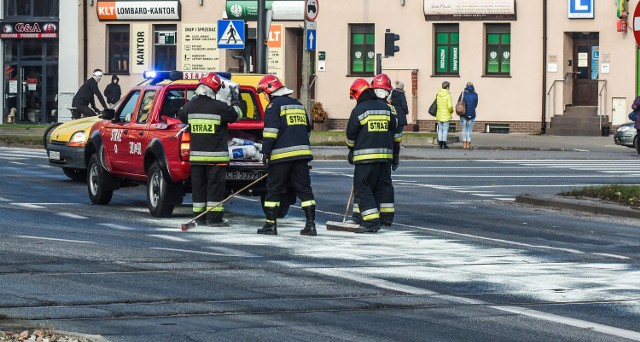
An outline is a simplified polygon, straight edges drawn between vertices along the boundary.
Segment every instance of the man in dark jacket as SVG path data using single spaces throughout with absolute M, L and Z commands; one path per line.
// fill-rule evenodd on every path
M 313 159 L 310 147 L 309 135 L 311 131 L 311 124 L 306 111 L 302 104 L 289 96 L 293 91 L 285 87 L 275 75 L 267 75 L 260 80 L 257 89 L 258 93 L 264 93 L 270 102 L 265 111 L 262 152 L 264 161 L 268 166 L 267 189 L 264 205 L 266 220 L 264 226 L 257 231 L 258 234 L 277 235 L 277 219 L 281 196 L 284 192 L 288 183 L 292 184 L 300 201 L 306 217 L 306 224 L 299 234 L 311 236 L 317 235 L 315 223 L 315 210 L 316 204 L 312 190 L 308 163 Z
M 99 69 L 95 69 L 91 78 L 88 79 L 79 89 L 73 98 L 72 102 L 72 106 L 76 108 L 76 110 L 72 112 L 72 119 L 79 119 L 81 114 L 87 117 L 92 116 L 96 116 L 98 109 L 96 108 L 94 96 L 96 96 L 104 109 L 109 108 L 106 103 L 98 87 L 98 85 L 104 73 Z M 91 108 L 88 106 L 91 105 Z
M 404 90 L 404 84 L 400 81 L 395 81 L 396 87 L 391 93 L 391 98 L 390 96 L 391 104 L 395 107 L 398 120 L 398 125 L 399 123 L 398 131 L 402 132 L 404 128 L 407 124 L 408 106 Z
M 231 106 L 224 102 L 216 99 L 216 93 L 225 85 L 216 73 L 210 73 L 201 79 L 192 99 L 178 111 L 178 116 L 182 122 L 188 123 L 191 137 L 190 146 L 191 181 L 192 185 L 193 213 L 196 217 L 206 211 L 206 217 L 202 217 L 196 220 L 199 225 L 203 224 L 219 227 L 228 226 L 228 220 L 223 218 L 224 209 L 221 205 L 214 208 L 225 196 L 226 167 L 230 160 L 227 142 L 228 138 L 228 124 L 235 122 L 242 116 L 237 95 L 233 96 Z
M 388 104 L 378 99 L 366 80 L 362 79 L 356 79 L 350 89 L 350 97 L 356 100 L 357 104 L 351 113 L 346 130 L 346 143 L 349 150 L 348 161 L 355 165 L 354 176 L 354 185 L 357 196 L 358 206 L 362 221 L 359 228 L 355 229 L 355 233 L 375 233 L 380 229 L 381 219 L 388 222 L 393 221 L 394 209 L 394 193 L 393 186 L 390 181 L 391 163 L 394 153 L 394 136 L 396 132 L 396 120 L 392 115 L 391 109 Z
M 117 75 L 112 75 L 112 80 L 110 84 L 105 88 L 104 92 L 107 102 L 112 109 L 116 102 L 117 103 L 121 96 L 121 89 L 119 84 L 119 79 Z

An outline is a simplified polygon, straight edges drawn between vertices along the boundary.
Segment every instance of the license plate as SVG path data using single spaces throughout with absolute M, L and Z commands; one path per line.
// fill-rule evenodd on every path
M 52 160 L 60 160 L 60 152 L 56 151 L 49 151 L 49 159 Z
M 258 179 L 262 175 L 260 172 L 256 171 L 227 171 L 226 176 L 227 179 L 234 180 L 253 180 Z

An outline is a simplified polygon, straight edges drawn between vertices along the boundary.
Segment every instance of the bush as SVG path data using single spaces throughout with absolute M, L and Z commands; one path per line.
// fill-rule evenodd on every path
M 324 123 L 328 118 L 329 114 L 325 111 L 321 102 L 315 102 L 313 106 L 311 111 L 312 121 L 315 123 Z

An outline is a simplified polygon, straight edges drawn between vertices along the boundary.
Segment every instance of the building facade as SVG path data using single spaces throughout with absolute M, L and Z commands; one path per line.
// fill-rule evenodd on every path
M 638 50 L 631 27 L 632 13 L 624 20 L 624 7 L 633 13 L 639 1 L 567 0 L 350 0 L 348 9 L 343 2 L 328 0 L 311 2 L 316 20 L 315 49 L 311 54 L 310 97 L 323 105 L 329 116 L 329 128 L 343 129 L 354 104 L 348 97 L 349 86 L 356 78 L 373 78 L 380 59 L 382 72 L 404 83 L 410 111 L 408 118 L 411 130 L 434 131 L 436 121 L 426 111 L 443 81 L 451 82 L 451 95 L 456 99 L 468 81 L 473 83 L 480 98 L 475 131 L 547 132 L 552 121 L 571 107 L 590 107 L 597 113 L 602 125 L 623 123 L 638 89 Z M 13 107 L 21 119 L 43 122 L 70 119 L 69 107 L 74 93 L 95 67 L 105 71 L 100 87 L 104 90 L 112 75 L 118 75 L 123 92 L 141 81 L 144 70 L 184 70 L 190 78 L 207 71 L 251 72 L 256 70 L 256 1 L 227 0 L 121 1 L 88 0 L 55 2 L 59 10 L 40 13 L 35 10 L 43 0 L 3 0 L 3 23 L 29 19 L 28 23 L 55 23 L 59 36 L 42 36 L 36 45 L 44 45 L 33 67 L 34 53 L 29 52 L 35 38 L 2 37 L 3 61 L 5 68 L 3 119 L 5 123 Z M 268 36 L 268 71 L 282 77 L 287 85 L 301 95 L 304 47 L 309 44 L 305 29 L 306 2 L 302 0 L 267 0 L 272 18 Z M 217 43 L 234 43 L 227 26 L 219 42 L 219 19 L 246 19 L 244 49 L 222 49 Z M 395 44 L 401 48 L 394 56 L 378 59 L 377 54 L 384 54 L 386 31 L 400 35 Z M 40 72 L 39 105 L 43 110 L 36 112 L 31 99 L 34 69 Z M 29 2 L 31 11 L 16 12 L 12 9 Z

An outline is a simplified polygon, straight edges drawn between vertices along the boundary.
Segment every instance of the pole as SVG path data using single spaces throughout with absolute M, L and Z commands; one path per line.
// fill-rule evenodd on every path
M 310 52 L 307 48 L 306 43 L 307 31 L 306 27 L 308 22 L 305 19 L 305 28 L 303 31 L 305 43 L 302 53 L 302 67 L 301 76 L 302 78 L 300 90 L 300 98 L 301 102 L 304 106 L 307 111 L 307 115 L 309 120 L 311 120 L 311 108 L 309 80 L 310 76 Z
M 257 65 L 256 72 L 260 74 L 266 74 L 267 72 L 266 39 L 266 0 L 258 0 L 257 32 L 257 41 L 256 46 L 257 62 L 256 60 Z
M 376 75 L 378 75 L 382 73 L 382 55 L 381 53 L 377 53 L 376 56 Z

